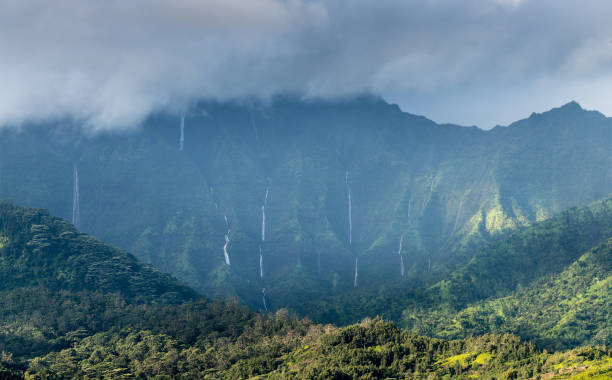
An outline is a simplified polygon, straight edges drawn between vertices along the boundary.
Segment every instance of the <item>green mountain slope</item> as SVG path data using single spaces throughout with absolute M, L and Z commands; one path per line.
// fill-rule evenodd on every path
M 329 297 L 302 304 L 296 308 L 300 314 L 312 316 L 316 321 L 338 321 L 347 324 L 369 316 L 381 315 L 400 322 L 402 326 L 421 334 L 451 338 L 494 331 L 500 333 L 511 332 L 549 347 L 572 347 L 583 344 L 609 344 L 608 325 L 611 316 L 609 307 L 610 288 L 606 279 L 609 274 L 610 254 L 607 243 L 612 236 L 612 198 L 587 207 L 568 210 L 551 219 L 503 235 L 475 252 L 469 262 L 430 284 L 400 282 L 373 289 L 358 290 L 341 297 Z M 536 318 L 546 305 L 553 307 L 543 316 Z M 559 299 L 573 300 L 563 304 L 556 304 Z M 522 322 L 532 323 L 526 327 Z M 554 292 L 544 290 L 555 288 Z
M 263 378 L 338 378 L 373 377 L 460 378 L 523 377 L 544 374 L 555 376 L 595 374 L 601 377 L 610 374 L 612 362 L 609 351 L 602 347 L 587 347 L 563 353 L 549 354 L 511 335 L 493 335 L 450 341 L 416 336 L 380 319 L 366 320 L 359 324 L 340 328 L 299 319 L 284 310 L 265 315 L 253 313 L 235 303 L 218 302 L 202 298 L 170 277 L 141 264 L 130 255 L 80 233 L 63 220 L 52 217 L 45 211 L 22 208 L 3 203 L 0 207 L 0 266 L 4 283 L 0 293 L 0 378 L 92 378 L 167 377 L 233 379 L 259 376 Z
M 263 309 L 261 290 L 265 287 L 269 308 L 293 307 L 305 297 L 315 298 L 331 294 L 341 295 L 353 288 L 358 268 L 358 288 L 376 286 L 401 279 L 398 250 L 401 239 L 406 281 L 428 280 L 466 263 L 475 248 L 505 232 L 546 219 L 562 210 L 600 200 L 612 193 L 612 121 L 599 113 L 581 109 L 575 102 L 492 131 L 437 124 L 425 118 L 405 113 L 379 99 L 365 97 L 341 102 L 305 101 L 280 97 L 269 104 L 247 103 L 200 103 L 186 114 L 184 150 L 179 150 L 180 118 L 166 114 L 155 115 L 133 132 L 85 135 L 74 121 L 23 127 L 20 131 L 0 130 L 0 197 L 30 206 L 48 208 L 56 215 L 71 217 L 76 167 L 79 175 L 80 229 L 129 251 L 208 295 L 236 295 L 251 306 Z M 226 266 L 223 251 L 228 230 L 230 265 Z M 266 215 L 265 242 L 262 242 L 262 205 Z M 351 219 L 349 224 L 349 185 L 351 193 Z
M 104 293 L 117 293 L 126 299 L 135 300 L 152 298 L 168 300 L 165 302 L 180 302 L 199 297 L 196 292 L 180 284 L 169 276 L 160 272 L 149 265 L 144 265 L 131 255 L 101 242 L 77 231 L 72 225 L 61 219 L 53 217 L 46 211 L 17 207 L 5 202 L 0 202 L 0 277 L 6 280 L 0 283 L 0 291 L 8 291 L 20 288 L 36 286 L 52 290 L 83 291 L 94 291 Z
M 521 287 L 507 296 L 469 305 L 454 316 L 434 315 L 427 318 L 412 318 L 412 330 L 421 333 L 430 333 L 435 331 L 435 335 L 448 338 L 482 334 L 491 332 L 500 333 L 510 332 L 547 347 L 562 348 L 589 344 L 612 345 L 612 240 L 586 253 L 560 273 L 544 277 L 526 287 Z

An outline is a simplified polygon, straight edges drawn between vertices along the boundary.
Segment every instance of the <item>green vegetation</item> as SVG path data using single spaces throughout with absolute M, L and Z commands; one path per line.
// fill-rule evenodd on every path
M 543 374 L 552 378 L 575 376 L 595 378 L 609 375 L 612 370 L 612 353 L 605 346 L 580 348 L 565 352 L 548 353 L 509 334 L 488 334 L 456 340 L 446 340 L 415 335 L 379 318 L 340 328 L 300 319 L 285 309 L 266 315 L 254 313 L 234 302 L 213 301 L 200 297 L 168 276 L 139 263 L 130 255 L 79 233 L 63 220 L 51 217 L 46 211 L 21 208 L 3 202 L 0 206 L 0 235 L 8 237 L 7 244 L 0 249 L 0 265 L 4 282 L 0 291 L 0 378 L 189 378 L 233 379 L 246 378 L 328 379 L 379 378 L 524 378 Z M 589 273 L 601 273 L 609 257 L 610 246 L 606 245 L 583 256 L 579 262 L 588 262 Z
M 507 233 L 474 252 L 469 262 L 430 284 L 403 282 L 372 289 L 358 290 L 342 296 L 329 297 L 303 304 L 297 309 L 300 314 L 307 315 L 319 322 L 353 323 L 368 316 L 381 315 L 416 333 L 450 339 L 484 334 L 490 332 L 515 334 L 549 349 L 561 349 L 590 344 L 612 345 L 610 330 L 611 293 L 610 289 L 612 220 L 612 198 L 583 208 L 568 210 L 551 219 Z

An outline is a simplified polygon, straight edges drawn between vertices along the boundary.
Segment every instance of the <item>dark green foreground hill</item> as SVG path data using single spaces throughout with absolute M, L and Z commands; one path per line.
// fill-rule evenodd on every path
M 368 320 L 342 328 L 317 324 L 295 317 L 285 310 L 265 315 L 254 313 L 236 303 L 215 301 L 202 297 L 168 276 L 140 263 L 130 255 L 80 233 L 63 220 L 51 216 L 45 211 L 16 207 L 6 203 L 0 205 L 0 378 L 149 378 L 157 376 L 163 378 L 317 378 L 322 379 L 389 378 L 527 378 L 542 374 L 549 378 L 574 375 L 604 378 L 612 376 L 610 350 L 602 346 L 578 348 L 568 352 L 550 354 L 512 335 L 490 335 L 451 341 L 414 335 L 380 319 Z

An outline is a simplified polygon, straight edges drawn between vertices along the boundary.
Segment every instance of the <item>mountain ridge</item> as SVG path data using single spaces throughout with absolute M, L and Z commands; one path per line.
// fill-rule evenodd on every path
M 567 208 L 600 200 L 612 193 L 612 159 L 607 142 L 612 140 L 612 122 L 608 119 L 585 117 L 581 111 L 577 120 L 545 122 L 527 119 L 522 122 L 535 128 L 508 128 L 499 132 L 440 125 L 424 117 L 407 114 L 379 99 L 364 98 L 337 103 L 296 101 L 292 98 L 261 105 L 218 103 L 197 105 L 184 117 L 184 150 L 180 150 L 180 118 L 167 114 L 154 115 L 137 131 L 84 136 L 66 125 L 66 129 L 24 128 L 21 133 L 0 130 L 0 196 L 30 206 L 47 208 L 53 213 L 70 219 L 73 202 L 75 163 L 80 175 L 81 229 L 128 251 L 211 296 L 237 296 L 255 308 L 263 308 L 261 297 L 263 287 L 273 308 L 282 308 L 293 295 L 285 289 L 295 289 L 294 296 L 312 288 L 315 296 L 344 293 L 354 286 L 355 262 L 358 258 L 358 287 L 378 286 L 400 277 L 398 249 L 402 235 L 406 281 L 416 280 L 452 269 L 468 258 L 457 253 L 482 245 L 501 232 L 541 221 Z M 347 171 L 351 180 L 353 241 L 349 244 Z M 265 244 L 261 244 L 262 207 L 267 188 L 269 192 Z M 227 227 L 224 217 L 232 227 L 227 246 L 232 266 L 225 265 L 223 249 Z M 263 246 L 263 260 L 259 259 L 259 246 Z M 262 262 L 265 276 L 260 276 Z

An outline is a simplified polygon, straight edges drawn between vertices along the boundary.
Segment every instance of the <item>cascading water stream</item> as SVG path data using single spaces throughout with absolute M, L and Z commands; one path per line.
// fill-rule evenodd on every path
M 230 259 L 228 251 L 228 245 L 230 241 L 229 235 L 231 230 L 230 231 L 228 220 L 226 215 L 224 215 L 227 231 L 225 235 L 224 234 L 225 242 L 225 243 L 223 247 L 225 261 L 226 265 L 230 266 Z
M 455 232 L 457 228 L 461 214 L 463 205 L 463 197 L 462 197 L 459 204 L 453 229 L 452 230 L 451 234 L 452 236 Z
M 266 302 L 266 297 L 265 288 L 262 288 L 262 300 L 263 306 L 265 311 L 269 311 L 268 310 Z
M 268 185 L 266 188 L 266 194 L 264 198 L 264 202 L 261 206 L 261 243 L 259 246 L 259 278 L 263 278 L 264 274 L 263 263 L 263 251 L 262 247 L 266 239 L 266 207 L 268 204 L 268 196 L 270 193 L 270 188 Z
M 261 246 L 260 247 L 259 252 L 260 250 L 259 264 L 260 274 L 260 278 L 262 278 L 264 277 L 263 266 L 263 252 Z
M 358 286 L 358 257 L 355 257 L 355 261 L 354 276 L 354 288 L 357 288 Z
M 398 253 L 398 254 L 400 258 L 400 273 L 402 277 L 403 277 L 405 273 L 405 269 L 403 259 L 403 257 L 401 253 L 402 252 L 402 248 L 404 235 L 402 234 L 400 238 Z
M 345 174 L 345 180 L 347 189 L 348 207 L 348 216 L 349 238 L 348 243 L 352 252 L 352 206 L 351 187 L 349 179 L 350 172 L 347 170 Z M 358 258 L 359 257 L 355 256 L 354 280 L 354 288 L 358 288 Z
M 185 116 L 183 115 L 181 116 L 180 131 L 179 150 L 179 151 L 183 151 L 184 145 L 184 126 Z
M 225 237 L 225 243 L 223 247 L 225 261 L 226 265 L 230 266 L 230 261 L 229 254 L 227 250 L 228 245 L 230 240 L 229 239 L 229 233 L 230 231 L 228 230 L 224 237 Z
M 76 164 L 74 164 L 73 171 L 73 197 L 72 220 L 72 224 L 78 228 L 80 224 L 80 198 L 79 179 L 78 168 Z
M 347 188 L 348 198 L 348 214 L 349 236 L 349 245 L 352 245 L 352 205 L 351 192 L 351 188 L 349 180 L 349 171 L 346 171 L 345 178 Z

